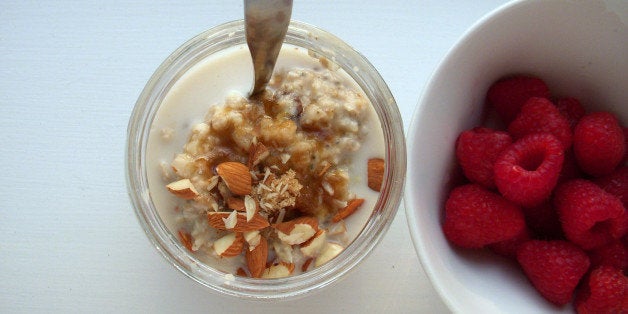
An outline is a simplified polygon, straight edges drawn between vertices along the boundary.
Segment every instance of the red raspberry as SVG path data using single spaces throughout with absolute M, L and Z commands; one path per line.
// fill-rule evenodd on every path
M 628 278 L 618 269 L 608 266 L 602 266 L 593 270 L 584 282 L 583 286 L 579 290 L 576 296 L 574 304 L 577 313 L 581 314 L 618 313 L 628 313 Z
M 566 117 L 569 122 L 570 126 L 572 130 L 580 119 L 586 114 L 586 110 L 585 110 L 577 99 L 572 97 L 564 97 L 566 98 L 561 98 L 555 101 L 555 105 L 563 116 Z
M 563 145 L 552 134 L 540 133 L 527 136 L 517 141 L 503 151 L 495 163 L 495 184 L 504 197 L 522 206 L 531 207 L 538 205 L 548 198 L 556 184 L 562 165 L 564 157 Z
M 587 173 L 594 176 L 601 176 L 609 174 L 614 170 L 623 159 L 626 149 L 626 142 L 623 129 L 614 115 L 607 112 L 595 112 L 587 115 L 580 119 L 574 130 L 574 151 L 579 165 L 582 170 Z
M 443 230 L 449 241 L 461 247 L 472 248 L 480 248 L 486 245 L 506 240 L 519 234 L 525 227 L 524 217 L 519 207 L 499 195 L 488 190 L 476 184 L 468 184 L 456 188 L 452 190 L 445 204 L 445 217 Z
M 560 240 L 551 241 L 531 240 L 521 245 L 517 253 L 517 259 L 527 277 L 543 297 L 549 301 L 557 305 L 564 305 L 571 301 L 573 293 L 578 283 L 582 277 L 587 271 L 590 263 L 588 257 L 584 251 L 575 245 L 569 242 Z
M 563 145 L 564 149 L 570 148 L 572 140 L 572 132 L 568 121 L 553 104 L 547 98 L 532 97 L 522 106 L 520 111 L 515 120 L 510 123 L 508 130 L 515 139 L 519 139 L 527 135 L 535 133 L 550 133 L 560 140 Z
M 480 127 L 462 132 L 458 138 L 456 148 L 456 155 L 466 177 L 471 181 L 482 185 L 488 188 L 495 188 L 493 169 L 494 163 L 497 158 L 503 149 L 512 143 L 512 139 L 508 133 L 494 130 L 487 128 Z
M 487 93 L 487 103 L 494 108 L 505 124 L 508 125 L 517 115 L 521 107 L 530 97 L 543 97 L 548 98 L 550 94 L 548 86 L 541 79 L 534 77 L 519 75 L 514 76 L 501 79 L 492 84 Z
M 559 215 L 564 233 L 569 240 L 587 250 L 602 246 L 622 237 L 628 229 L 628 216 L 620 200 L 613 195 L 603 190 L 592 182 L 582 179 L 576 179 L 559 185 L 555 192 L 554 203 Z
M 604 265 L 607 266 L 611 266 L 624 271 L 628 270 L 628 251 L 625 245 L 621 241 L 617 240 L 601 247 L 592 250 L 588 252 L 591 262 L 591 267 L 594 268 Z
M 601 177 L 595 180 L 595 183 L 603 189 L 619 198 L 622 202 L 625 208 L 628 208 L 628 166 L 623 166 L 607 176 Z
M 562 231 L 562 227 L 557 212 L 549 200 L 540 205 L 533 207 L 526 207 L 522 208 L 525 218 L 527 226 L 534 232 L 536 238 L 548 240 L 559 239 L 564 239 L 564 235 Z

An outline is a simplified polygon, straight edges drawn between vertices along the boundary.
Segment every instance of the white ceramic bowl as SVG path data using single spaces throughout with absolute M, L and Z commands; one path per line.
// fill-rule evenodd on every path
M 408 155 L 409 165 L 405 190 L 405 207 L 412 238 L 422 264 L 433 285 L 452 312 L 477 313 L 572 313 L 574 308 L 570 305 L 560 308 L 553 306 L 539 295 L 516 266 L 488 252 L 459 250 L 449 244 L 441 231 L 443 205 L 449 190 L 448 181 L 454 167 L 454 145 L 459 133 L 480 123 L 485 94 L 490 84 L 502 76 L 513 73 L 528 73 L 537 75 L 547 82 L 553 95 L 578 97 L 588 110 L 597 109 L 615 111 L 625 125 L 628 121 L 628 3 L 622 0 L 608 1 L 583 1 L 529 0 L 509 3 L 489 14 L 474 25 L 453 48 L 438 67 L 425 89 L 414 114 L 408 135 Z

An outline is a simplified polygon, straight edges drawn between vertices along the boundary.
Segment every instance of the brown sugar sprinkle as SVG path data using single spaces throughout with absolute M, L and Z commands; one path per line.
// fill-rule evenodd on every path
M 352 214 L 363 204 L 364 200 L 365 199 L 353 199 L 348 202 L 347 206 L 346 206 L 337 212 L 332 218 L 332 222 L 336 223 L 346 218 Z
M 183 230 L 179 230 L 178 233 L 180 239 L 182 243 L 189 251 L 193 251 L 192 248 L 192 238 L 191 234 L 188 233 Z

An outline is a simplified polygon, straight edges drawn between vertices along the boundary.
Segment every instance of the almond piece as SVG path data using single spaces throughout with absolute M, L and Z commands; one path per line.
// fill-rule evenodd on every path
M 267 240 L 263 237 L 261 237 L 257 246 L 252 250 L 246 250 L 245 257 L 249 271 L 250 271 L 251 277 L 256 278 L 260 278 L 265 269 L 268 256 L 268 245 Z
M 237 195 L 247 195 L 251 193 L 252 187 L 252 182 L 251 175 L 247 166 L 241 163 L 237 162 L 223 162 L 216 167 L 216 172 L 223 180 L 231 192 Z
M 300 244 L 310 239 L 318 230 L 318 220 L 314 217 L 304 216 L 292 220 L 273 225 L 277 232 L 277 234 L 280 240 L 285 243 L 291 245 Z
M 302 243 L 300 249 L 302 254 L 307 257 L 314 257 L 318 256 L 321 250 L 327 242 L 327 235 L 325 230 L 319 229 L 315 235 L 310 239 L 306 242 Z
M 178 234 L 182 244 L 190 251 L 194 251 L 192 249 L 192 244 L 193 242 L 191 234 L 181 229 L 181 230 L 178 231 Z
M 343 251 L 345 249 L 340 245 L 335 243 L 329 242 L 325 244 L 320 253 L 316 258 L 315 261 L 315 267 L 318 267 L 326 263 L 335 257 Z
M 194 199 L 198 194 L 197 190 L 194 187 L 192 183 L 189 179 L 183 179 L 171 183 L 165 186 L 171 193 L 180 198 L 185 199 Z
M 310 258 L 308 259 L 302 264 L 301 269 L 302 272 L 306 272 L 308 269 L 310 265 L 313 260 L 313 258 Z
M 243 232 L 243 235 L 245 240 L 248 244 L 249 246 L 249 250 L 253 250 L 260 243 L 261 239 L 261 235 L 259 230 L 254 230 L 256 231 Z
M 294 269 L 294 264 L 282 262 L 280 263 L 271 265 L 271 266 L 265 269 L 261 276 L 261 278 L 271 279 L 272 278 L 281 278 L 290 276 Z
M 258 213 L 254 215 L 250 221 L 246 220 L 246 213 L 236 213 L 236 225 L 230 230 L 237 232 L 245 232 L 259 230 L 268 227 L 270 225 L 267 219 Z M 223 218 L 227 218 L 232 213 L 228 212 L 207 212 L 208 221 L 209 225 L 214 228 L 220 230 L 227 230 Z
M 237 276 L 244 277 L 248 277 L 248 276 L 245 270 L 241 267 L 237 269 L 236 274 Z
M 251 169 L 256 166 L 262 161 L 270 155 L 270 153 L 267 147 L 263 144 L 259 142 L 251 145 L 250 144 L 248 165 L 249 169 Z
M 244 200 L 237 198 L 233 197 L 229 197 L 226 202 L 229 209 L 235 210 L 240 212 L 244 212 L 246 210 L 244 202 Z
M 226 235 L 215 241 L 213 246 L 215 251 L 219 256 L 226 257 L 231 257 L 239 255 L 242 251 L 244 241 L 241 233 L 235 232 Z
M 257 212 L 257 208 L 258 206 L 256 200 L 251 197 L 252 196 L 246 195 L 244 199 L 244 203 L 246 214 L 247 222 L 249 222 Z
M 364 200 L 365 199 L 353 199 L 348 202 L 348 205 L 341 209 L 332 217 L 331 221 L 335 223 L 336 223 L 344 219 L 352 214 L 363 204 Z
M 234 211 L 229 214 L 226 218 L 222 218 L 222 220 L 226 229 L 233 229 L 235 226 L 237 222 L 237 211 L 234 210 Z
M 385 163 L 383 159 L 379 158 L 373 158 L 368 160 L 367 165 L 367 171 L 368 179 L 367 183 L 368 187 L 375 191 L 380 191 L 383 180 L 385 167 Z

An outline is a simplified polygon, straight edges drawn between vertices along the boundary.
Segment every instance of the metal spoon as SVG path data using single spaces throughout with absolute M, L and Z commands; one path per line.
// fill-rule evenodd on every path
M 250 96 L 254 96 L 264 90 L 266 85 L 270 79 L 284 38 L 287 31 L 291 15 L 293 0 L 244 0 L 245 20 L 245 33 L 249 49 L 253 60 L 255 80 L 253 89 Z

